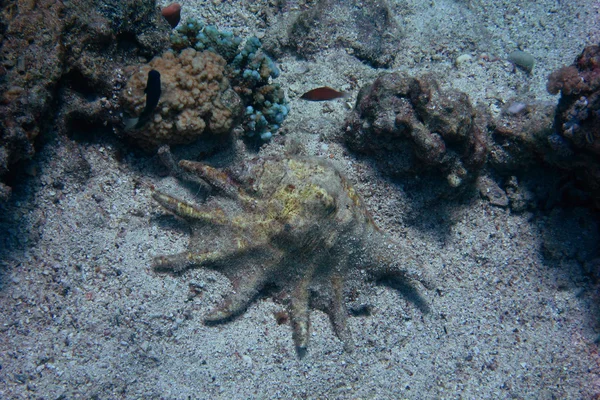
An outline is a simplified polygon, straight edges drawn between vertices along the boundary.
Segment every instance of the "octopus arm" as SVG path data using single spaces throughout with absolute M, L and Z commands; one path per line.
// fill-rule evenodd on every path
M 259 293 L 269 281 L 270 268 L 258 267 L 247 267 L 243 274 L 239 274 L 236 278 L 232 280 L 233 289 L 231 293 L 205 317 L 205 322 L 214 323 L 222 322 L 238 315 L 244 312 L 252 301 L 256 298 Z
M 392 241 L 383 234 L 381 240 L 375 240 L 371 241 L 370 251 L 373 256 L 368 270 L 372 278 L 377 279 L 388 279 L 406 284 L 413 282 L 420 282 L 426 289 L 431 289 L 435 286 L 430 272 L 424 262 L 411 257 L 406 256 L 407 251 L 403 251 L 402 245 Z
M 167 210 L 182 218 L 202 221 L 206 223 L 222 225 L 227 223 L 223 210 L 213 208 L 209 210 L 205 210 L 201 207 L 155 190 L 152 194 L 153 199 L 159 203 L 163 207 Z
M 344 301 L 344 290 L 343 277 L 338 274 L 334 274 L 331 278 L 332 294 L 329 306 L 326 310 L 331 322 L 334 332 L 343 343 L 345 351 L 352 352 L 354 347 L 352 336 L 347 326 L 348 310 L 345 302 Z
M 219 170 L 200 162 L 185 160 L 181 160 L 178 165 L 184 170 L 194 175 L 203 180 L 226 196 L 233 199 L 239 199 L 240 197 L 247 197 L 240 191 L 239 187 L 231 178 L 227 173 Z

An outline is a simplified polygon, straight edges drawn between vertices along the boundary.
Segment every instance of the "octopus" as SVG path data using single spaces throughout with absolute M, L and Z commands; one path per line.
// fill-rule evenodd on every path
M 289 155 L 273 157 L 254 158 L 222 171 L 200 162 L 181 160 L 177 165 L 167 153 L 177 177 L 202 184 L 214 189 L 202 204 L 195 204 L 153 189 L 152 198 L 165 209 L 189 223 L 191 234 L 187 251 L 176 254 L 157 256 L 153 262 L 153 270 L 180 273 L 192 267 L 209 268 L 219 271 L 231 282 L 232 290 L 205 318 L 205 323 L 222 323 L 242 314 L 266 287 L 285 304 L 292 329 L 292 337 L 298 354 L 306 353 L 309 337 L 311 308 L 322 310 L 328 315 L 334 332 L 342 342 L 346 351 L 350 352 L 354 347 L 347 323 L 349 312 L 347 304 L 363 282 L 397 282 L 400 287 L 413 287 L 418 282 L 427 288 L 432 286 L 430 275 L 422 264 L 404 254 L 408 253 L 401 245 L 390 240 L 375 224 L 359 195 L 337 169 L 325 159 Z

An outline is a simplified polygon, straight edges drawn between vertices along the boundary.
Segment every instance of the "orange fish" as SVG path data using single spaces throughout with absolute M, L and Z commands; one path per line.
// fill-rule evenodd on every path
M 349 95 L 346 93 L 337 91 L 329 87 L 320 87 L 311 90 L 303 94 L 300 98 L 301 99 L 312 101 L 326 101 L 335 99 L 340 98 L 345 98 Z

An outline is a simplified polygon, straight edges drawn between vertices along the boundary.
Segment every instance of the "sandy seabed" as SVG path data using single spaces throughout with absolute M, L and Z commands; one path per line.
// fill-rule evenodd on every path
M 306 61 L 287 54 L 276 60 L 282 71 L 279 81 L 286 90 L 292 108 L 283 128 L 285 135 L 301 142 L 309 155 L 327 157 L 348 176 L 380 227 L 434 265 L 437 289 L 420 290 L 430 309 L 427 313 L 396 291 L 381 285 L 370 299 L 372 314 L 350 317 L 349 324 L 357 349 L 348 354 L 332 331 L 326 314 L 311 312 L 312 334 L 307 355 L 301 359 L 295 353 L 289 324 L 278 324 L 275 315 L 284 307 L 268 298 L 259 298 L 238 319 L 215 326 L 204 326 L 202 318 L 231 288 L 229 282 L 216 272 L 196 269 L 180 275 L 158 274 L 150 269 L 152 257 L 184 250 L 188 240 L 185 224 L 169 216 L 151 201 L 148 183 L 182 193 L 187 189 L 163 174 L 157 158 L 130 149 L 111 136 L 83 142 L 55 139 L 44 147 L 33 162 L 31 177 L 17 188 L 3 215 L 0 287 L 0 397 L 8 399 L 135 398 L 339 398 L 358 399 L 439 398 L 594 398 L 600 395 L 599 316 L 598 289 L 584 272 L 599 244 L 598 222 L 590 211 L 577 208 L 517 212 L 494 206 L 477 195 L 429 206 L 427 192 L 412 192 L 399 181 L 386 178 L 369 159 L 355 156 L 335 139 L 360 87 L 382 72 L 363 64 L 343 48 L 331 48 Z M 443 77 L 442 84 L 468 93 L 473 102 L 497 112 L 510 101 L 557 101 L 544 90 L 548 73 L 572 62 L 585 45 L 599 43 L 599 4 L 594 1 L 545 1 L 518 5 L 508 1 L 396 1 L 388 2 L 402 29 L 402 50 L 390 70 L 403 70 L 415 75 L 427 72 Z M 266 1 L 182 1 L 184 17 L 196 16 L 225 28 L 237 28 L 240 34 L 266 36 L 280 16 L 268 14 L 270 3 Z M 297 99 L 304 92 L 322 84 L 350 91 L 352 98 L 325 103 L 305 103 Z M 538 60 L 532 75 L 514 69 L 505 56 L 520 45 Z M 280 153 L 285 138 L 277 135 L 260 154 Z M 456 67 L 456 57 L 470 54 L 473 60 Z M 188 158 L 194 149 L 180 149 L 175 154 Z M 290 0 L 288 12 L 303 8 Z

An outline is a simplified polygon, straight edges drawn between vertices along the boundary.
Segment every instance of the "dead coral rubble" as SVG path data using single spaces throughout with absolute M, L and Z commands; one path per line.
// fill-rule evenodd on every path
M 600 46 L 588 46 L 577 58 L 573 65 L 559 69 L 549 76 L 547 86 L 548 91 L 552 94 L 562 93 L 556 112 L 556 118 L 555 122 L 557 131 L 578 149 L 600 155 Z
M 561 96 L 555 113 L 554 128 L 558 138 L 568 146 L 571 157 L 561 167 L 575 171 L 575 175 L 592 194 L 596 202 L 600 205 L 600 46 L 593 45 L 585 48 L 575 61 L 573 65 L 559 69 L 549 76 L 547 86 L 548 91 L 553 94 L 560 92 Z
M 8 173 L 18 161 L 31 158 L 34 153 L 34 142 L 56 116 L 55 127 L 60 133 L 69 134 L 75 130 L 90 131 L 116 121 L 118 103 L 113 95 L 120 89 L 121 79 L 118 72 L 125 66 L 139 63 L 140 56 L 148 60 L 168 46 L 169 27 L 152 0 L 75 0 L 67 2 L 52 0 L 2 2 L 0 13 L 1 40 L 0 49 L 0 118 L 3 122 L 0 128 L 0 199 L 6 199 L 10 191 L 4 182 Z
M 361 88 L 355 108 L 346 122 L 345 139 L 350 148 L 366 154 L 374 154 L 382 168 L 392 175 L 418 175 L 425 171 L 442 171 L 450 187 L 459 187 L 466 181 L 473 180 L 486 160 L 487 146 L 485 134 L 476 122 L 476 111 L 471 105 L 467 95 L 462 92 L 441 90 L 432 77 L 415 78 L 397 73 L 380 75 L 371 85 Z

